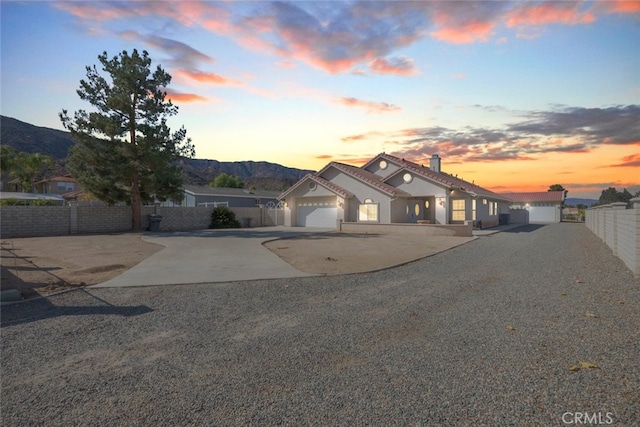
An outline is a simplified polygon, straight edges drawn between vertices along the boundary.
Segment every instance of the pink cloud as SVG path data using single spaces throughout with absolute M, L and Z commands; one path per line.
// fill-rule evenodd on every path
M 451 22 L 449 17 L 441 15 L 437 15 L 435 19 L 437 30 L 430 33 L 433 37 L 439 40 L 455 44 L 465 44 L 477 42 L 484 42 L 488 41 L 494 31 L 494 24 L 489 21 L 473 21 L 462 24 L 458 24 Z
M 600 0 L 597 5 L 598 9 L 603 11 L 605 13 L 617 13 L 636 14 L 640 14 L 640 1 L 634 0 L 629 1 L 621 0 L 623 1 Z
M 596 19 L 595 15 L 590 12 L 582 12 L 578 9 L 582 6 L 582 2 L 547 2 L 538 4 L 526 3 L 522 4 L 505 15 L 507 27 L 528 26 L 536 26 L 552 24 L 564 24 L 571 25 L 593 23 Z
M 396 58 L 389 60 L 382 58 L 378 58 L 371 62 L 370 67 L 373 72 L 380 74 L 391 74 L 403 76 L 409 76 L 417 74 L 417 70 L 414 65 L 413 60 L 408 58 Z

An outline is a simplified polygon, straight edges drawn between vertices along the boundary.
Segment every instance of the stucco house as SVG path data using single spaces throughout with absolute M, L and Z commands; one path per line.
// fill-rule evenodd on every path
M 477 227 L 488 227 L 499 225 L 502 216 L 509 213 L 510 199 L 474 184 L 441 171 L 441 157 L 433 155 L 427 167 L 382 152 L 361 167 L 353 166 L 338 162 L 331 162 L 315 174 L 309 174 L 279 196 L 279 200 L 284 201 L 285 225 L 289 226 L 338 228 L 339 222 L 364 222 L 386 224 L 401 223 L 460 224 L 472 220 Z
M 84 191 L 72 176 L 68 175 L 64 175 L 43 179 L 33 183 L 33 193 L 28 193 L 20 192 L 21 188 L 20 181 L 17 179 L 12 180 L 7 183 L 7 187 L 10 192 L 3 192 L 2 199 L 14 199 L 23 201 L 26 205 L 35 200 L 47 200 L 56 204 L 64 205 L 65 204 L 76 203 L 80 200 L 88 203 L 84 198 Z
M 503 193 L 502 195 L 513 201 L 510 206 L 512 211 L 512 215 L 517 222 L 532 223 L 559 223 L 562 219 L 562 204 L 564 200 L 564 191 L 546 191 L 542 192 Z M 516 219 L 522 216 L 522 219 Z

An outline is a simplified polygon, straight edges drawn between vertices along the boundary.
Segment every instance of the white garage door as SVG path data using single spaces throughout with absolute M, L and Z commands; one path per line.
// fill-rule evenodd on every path
M 336 228 L 337 210 L 336 197 L 302 198 L 297 200 L 297 225 L 305 227 L 319 227 Z
M 529 223 L 552 223 L 559 222 L 559 215 L 557 206 L 553 205 L 549 206 L 540 206 L 534 205 L 529 208 Z

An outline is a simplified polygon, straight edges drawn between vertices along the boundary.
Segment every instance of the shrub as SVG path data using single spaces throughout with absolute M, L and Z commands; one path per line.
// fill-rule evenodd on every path
M 6 199 L 0 200 L 0 206 L 29 206 L 27 205 L 36 206 L 54 206 L 58 204 L 52 200 L 41 199 L 23 200 L 12 198 L 8 198 Z
M 215 229 L 236 228 L 240 228 L 241 226 L 240 222 L 235 218 L 235 213 L 226 207 L 220 206 L 214 208 L 212 214 L 212 220 L 210 228 Z

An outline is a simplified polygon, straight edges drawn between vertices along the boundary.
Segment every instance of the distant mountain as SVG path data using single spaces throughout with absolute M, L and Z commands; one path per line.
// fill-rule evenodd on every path
M 275 190 L 283 190 L 289 187 L 307 174 L 314 171 L 286 167 L 278 164 L 261 161 L 252 161 L 222 162 L 214 160 L 202 159 L 185 159 L 182 163 L 182 167 L 185 173 L 185 180 L 189 183 L 199 185 L 205 185 L 213 181 L 218 174 L 225 173 L 238 177 L 244 181 L 246 187 L 254 187 L 258 189 Z
M 69 132 L 62 131 L 43 127 L 39 127 L 8 117 L 0 116 L 0 140 L 1 144 L 11 147 L 21 152 L 34 153 L 39 153 L 51 156 L 56 160 L 61 160 L 67 158 L 69 148 L 74 144 L 72 140 Z
M 579 204 L 589 207 L 594 204 L 598 202 L 598 200 L 596 199 L 574 198 L 569 198 L 565 199 L 565 205 L 573 206 L 577 206 Z
M 245 186 L 268 190 L 284 190 L 312 171 L 286 167 L 278 164 L 261 161 L 220 162 L 215 160 L 199 159 L 185 159 L 180 162 L 185 174 L 185 183 L 197 185 L 205 185 L 214 180 L 216 176 L 223 172 L 240 178 L 245 182 Z M 36 126 L 8 117 L 0 116 L 0 143 L 11 147 L 19 151 L 31 153 L 37 152 L 51 156 L 60 164 L 64 165 L 70 148 L 74 143 L 69 132 Z

